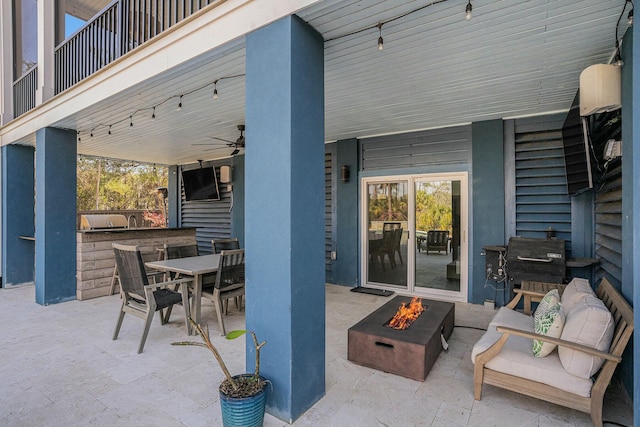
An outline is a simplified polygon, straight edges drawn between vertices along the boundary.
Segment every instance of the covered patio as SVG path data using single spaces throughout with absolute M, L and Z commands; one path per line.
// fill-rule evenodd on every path
M 44 307 L 33 303 L 35 287 L 24 286 L 11 289 L 0 289 L 0 321 L 3 325 L 3 344 L 0 351 L 3 388 L 12 392 L 0 394 L 0 425 L 14 426 L 53 425 L 82 426 L 200 426 L 221 425 L 217 388 L 223 376 L 212 355 L 204 349 L 170 346 L 171 342 L 187 339 L 179 308 L 170 322 L 162 327 L 156 315 L 144 352 L 137 355 L 136 350 L 142 326 L 142 320 L 126 316 L 118 341 L 111 340 L 120 301 L 117 295 Z M 478 305 L 455 303 L 456 325 L 449 341 L 449 351 L 441 353 L 424 383 L 357 365 L 347 360 L 347 329 L 388 300 L 384 297 L 351 293 L 346 286 L 326 285 L 326 363 L 327 369 L 326 396 L 294 422 L 294 426 L 549 426 L 591 426 L 589 415 L 486 385 L 481 401 L 473 399 L 473 368 L 470 357 L 471 347 L 483 332 L 466 326 L 483 328 L 495 312 Z M 204 304 L 203 316 L 232 373 L 244 371 L 244 340 L 227 341 L 218 334 L 213 305 Z M 614 382 L 605 396 L 604 419 L 628 426 L 633 425 L 632 405 L 620 397 L 618 383 Z M 244 313 L 231 308 L 227 320 L 229 330 L 244 327 Z M 286 424 L 267 413 L 264 426 L 281 426 Z M 267 343 L 262 352 L 274 351 L 274 343 Z

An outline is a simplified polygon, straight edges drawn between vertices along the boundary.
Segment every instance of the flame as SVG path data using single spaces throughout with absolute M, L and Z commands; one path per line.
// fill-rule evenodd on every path
M 403 330 L 408 328 L 420 315 L 425 309 L 422 304 L 421 299 L 414 296 L 408 306 L 403 302 L 402 304 L 394 316 L 386 326 L 399 330 Z

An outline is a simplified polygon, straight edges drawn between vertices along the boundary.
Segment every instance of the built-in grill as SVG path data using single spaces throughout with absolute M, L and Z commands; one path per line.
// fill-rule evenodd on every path
M 566 266 L 565 249 L 565 241 L 556 239 L 545 239 L 533 238 L 511 237 L 509 242 L 506 254 L 507 263 L 506 268 L 511 286 L 516 285 L 520 285 L 523 280 L 535 281 L 539 282 L 562 283 L 564 279 Z
M 424 381 L 427 375 L 441 351 L 443 344 L 442 339 L 448 339 L 454 327 L 455 307 L 452 303 L 428 300 L 422 300 L 424 311 L 406 330 L 397 330 L 386 326 L 403 303 L 407 304 L 412 298 L 398 296 L 373 312 L 348 330 L 348 360 L 369 367 L 417 380 Z
M 88 214 L 84 215 L 81 215 L 80 224 L 80 230 L 97 230 L 120 229 L 128 228 L 127 218 L 121 214 Z

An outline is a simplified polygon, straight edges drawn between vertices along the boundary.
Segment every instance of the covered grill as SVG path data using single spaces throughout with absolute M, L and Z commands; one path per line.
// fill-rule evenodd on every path
M 85 215 L 81 215 L 80 224 L 80 230 L 97 230 L 120 229 L 128 228 L 127 218 L 121 214 L 89 214 Z
M 512 237 L 509 241 L 506 255 L 507 261 L 506 267 L 511 285 L 520 285 L 523 280 L 556 283 L 562 283 L 565 276 L 566 261 L 565 254 L 565 240 Z

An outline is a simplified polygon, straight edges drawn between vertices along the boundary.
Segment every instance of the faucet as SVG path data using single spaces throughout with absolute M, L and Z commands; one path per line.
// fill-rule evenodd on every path
M 131 219 L 135 220 L 134 221 L 134 225 L 136 229 L 138 227 L 136 215 L 132 214 L 128 216 L 127 223 L 127 228 L 131 228 L 130 223 Z

